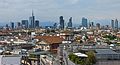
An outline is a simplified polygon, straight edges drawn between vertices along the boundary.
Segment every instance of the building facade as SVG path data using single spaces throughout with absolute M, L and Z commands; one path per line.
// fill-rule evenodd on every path
M 114 20 L 111 20 L 111 28 L 114 29 Z
M 82 20 L 82 27 L 86 27 L 87 28 L 88 27 L 88 23 L 86 18 L 83 17 Z
M 23 29 L 24 28 L 28 28 L 28 20 L 22 20 L 21 22 L 22 24 Z
M 60 16 L 60 29 L 64 29 L 64 21 L 63 16 Z
M 72 28 L 72 17 L 70 17 L 68 24 L 67 28 L 68 26 L 68 28 Z
M 118 30 L 118 20 L 116 18 L 115 23 L 115 29 Z
M 32 15 L 29 19 L 29 21 L 31 24 L 30 23 L 30 28 L 35 28 L 35 17 L 33 12 L 32 10 Z
M 39 26 L 39 20 L 36 20 L 35 23 L 35 28 L 38 28 Z
M 11 29 L 14 29 L 14 22 L 11 22 Z

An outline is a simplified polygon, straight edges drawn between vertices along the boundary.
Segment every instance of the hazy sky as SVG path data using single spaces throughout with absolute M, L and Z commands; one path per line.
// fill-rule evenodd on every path
M 31 14 L 31 11 L 34 10 L 34 13 L 37 19 L 38 19 L 42 22 L 43 21 L 51 21 L 58 22 L 59 20 L 59 16 L 63 15 L 65 19 L 66 23 L 70 17 L 73 17 L 73 21 L 76 23 L 80 22 L 82 17 L 90 18 L 88 19 L 94 21 L 101 19 L 105 20 L 104 19 L 108 20 L 118 18 L 116 19 L 120 20 L 120 0 L 0 0 L 0 22 L 6 22 L 13 21 L 17 22 L 23 19 L 28 19 Z

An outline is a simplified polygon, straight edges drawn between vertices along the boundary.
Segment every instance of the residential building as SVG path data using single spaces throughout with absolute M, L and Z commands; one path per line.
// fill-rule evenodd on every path
M 36 44 L 39 46 L 37 47 L 43 50 L 48 51 L 55 53 L 57 53 L 57 49 L 59 46 L 59 44 L 62 44 L 63 38 L 61 38 L 58 36 L 38 36 L 34 38 L 37 40 L 38 40 Z

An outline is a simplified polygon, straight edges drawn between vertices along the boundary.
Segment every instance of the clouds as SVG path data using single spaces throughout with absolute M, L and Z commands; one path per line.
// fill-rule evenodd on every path
M 42 21 L 47 20 L 58 21 L 58 17 L 61 15 L 62 15 L 66 18 L 68 18 L 72 16 L 73 16 L 74 20 L 77 22 L 79 22 L 81 17 L 85 16 L 86 17 L 87 17 L 91 19 L 96 18 L 94 19 L 98 18 L 102 19 L 107 18 L 119 18 L 120 16 L 119 14 L 118 16 L 120 9 L 120 0 L 0 0 L 0 20 L 5 21 L 9 21 L 11 20 L 16 21 L 20 21 L 22 19 L 28 19 L 29 15 L 30 17 L 31 11 L 32 10 L 36 11 L 35 12 L 36 17 Z

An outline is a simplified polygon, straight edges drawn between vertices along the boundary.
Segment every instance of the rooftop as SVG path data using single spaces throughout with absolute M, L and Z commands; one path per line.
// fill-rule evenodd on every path
M 60 38 L 59 36 L 36 36 L 35 39 L 43 40 L 48 43 L 50 44 L 57 43 L 62 43 L 63 39 L 64 38 Z
M 73 53 L 79 57 L 88 57 L 86 54 L 80 53 Z
M 96 49 L 97 54 L 118 54 L 118 53 L 110 49 Z

